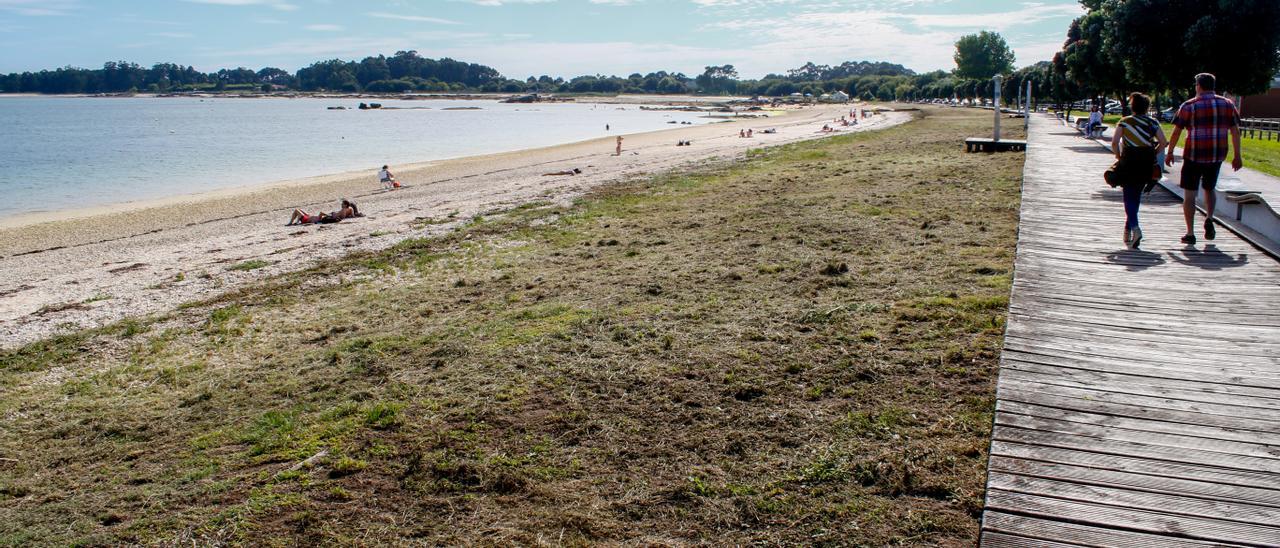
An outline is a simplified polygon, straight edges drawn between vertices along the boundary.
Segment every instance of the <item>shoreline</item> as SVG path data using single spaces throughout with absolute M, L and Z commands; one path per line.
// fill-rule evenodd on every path
M 376 170 L 360 169 L 293 178 L 248 182 L 213 190 L 131 200 L 121 202 L 26 212 L 0 217 L 0 237 L 6 230 L 27 228 L 37 225 L 126 213 L 142 210 L 180 206 L 198 207 L 204 203 L 225 199 L 239 198 L 249 194 L 266 193 L 282 189 L 374 178 Z M 628 134 L 617 134 L 532 148 L 511 149 L 478 154 L 423 160 L 391 165 L 393 173 L 415 171 L 442 164 L 491 157 L 496 158 L 504 155 L 547 150 L 599 141 L 611 141 L 618 135 L 626 137 L 680 131 L 689 127 L 675 127 Z M 736 122 L 760 121 L 784 117 L 800 109 L 775 108 L 758 117 L 747 117 L 737 120 L 732 117 L 720 118 L 708 117 L 709 121 L 699 127 Z M 642 96 L 618 96 L 616 101 L 591 101 L 582 103 L 615 104 L 631 104 L 629 99 Z M 663 96 L 649 105 L 677 106 L 671 103 L 673 96 Z M 0 257 L 8 255 L 9 250 L 0 238 Z M 490 100 L 495 97 L 476 97 L 472 99 Z M 75 96 L 108 99 L 117 97 Z M 57 95 L 48 97 L 73 97 Z M 459 96 L 447 96 L 458 100 Z
M 350 172 L 165 200 L 172 203 L 139 207 L 137 202 L 107 212 L 0 229 L 0 343 L 0 348 L 28 342 L 68 329 L 100 326 L 126 317 L 154 313 L 221 294 L 253 280 L 298 269 L 357 251 L 381 250 L 407 238 L 437 236 L 474 217 L 532 202 L 565 203 L 600 184 L 674 170 L 703 162 L 743 157 L 747 150 L 830 136 L 814 131 L 854 106 L 835 105 L 793 109 L 789 116 L 667 129 L 624 136 L 623 156 L 612 155 L 614 136 L 540 148 L 419 163 L 394 169 L 405 188 L 384 192 L 369 172 Z M 335 224 L 284 227 L 294 207 L 314 212 L 333 210 L 340 196 L 357 201 L 365 217 Z M 907 113 L 891 113 L 870 118 L 856 130 L 868 132 L 910 120 Z M 583 175 L 548 177 L 542 174 L 578 167 Z M 738 128 L 756 128 L 756 139 L 739 139 Z M 693 147 L 675 147 L 676 140 L 691 140 Z M 758 133 L 767 127 L 778 131 L 773 134 Z

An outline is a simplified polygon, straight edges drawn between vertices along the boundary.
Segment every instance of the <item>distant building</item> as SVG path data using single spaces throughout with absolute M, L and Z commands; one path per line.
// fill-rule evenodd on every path
M 824 102 L 841 103 L 848 102 L 850 98 L 847 94 L 842 91 L 838 91 L 828 94 L 823 94 L 819 99 Z
M 1242 117 L 1251 118 L 1280 118 L 1280 74 L 1273 80 L 1271 89 L 1265 94 L 1249 96 L 1242 99 L 1241 112 Z

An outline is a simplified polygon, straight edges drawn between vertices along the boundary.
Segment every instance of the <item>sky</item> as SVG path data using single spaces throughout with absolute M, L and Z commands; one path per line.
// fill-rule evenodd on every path
M 665 70 L 697 75 L 708 65 L 734 64 L 743 78 L 756 78 L 812 63 L 833 65 L 850 60 L 889 61 L 921 72 L 952 69 L 955 39 L 983 29 L 1002 33 L 1016 53 L 1018 67 L 1049 59 L 1061 46 L 1070 21 L 1084 12 L 1076 0 L 637 0 L 0 0 L 0 73 L 72 66 L 95 68 L 112 59 L 148 65 L 170 61 L 206 71 L 243 66 L 255 69 L 272 66 L 292 71 L 322 59 L 354 59 L 412 49 L 429 58 L 446 57 L 489 65 L 511 79 L 544 75 L 569 77 L 587 74 L 624 75 Z

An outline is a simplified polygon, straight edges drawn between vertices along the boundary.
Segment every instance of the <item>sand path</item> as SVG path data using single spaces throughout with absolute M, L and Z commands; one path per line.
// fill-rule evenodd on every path
M 383 193 L 371 173 L 348 173 L 241 190 L 67 214 L 60 220 L 0 228 L 0 347 L 11 347 L 69 329 L 100 326 L 127 317 L 169 310 L 182 303 L 212 297 L 258 279 L 301 268 L 357 250 L 382 250 L 404 239 L 442 233 L 475 215 L 536 200 L 567 201 L 595 186 L 612 181 L 671 170 L 715 158 L 739 158 L 747 149 L 823 137 L 818 128 L 849 110 L 848 105 L 801 108 L 777 118 L 747 120 L 624 136 L 624 154 L 613 156 L 614 137 L 544 148 L 392 168 L 407 188 Z M 295 206 L 314 212 L 336 209 L 339 196 L 356 200 L 366 217 L 331 225 L 283 226 Z M 910 120 L 908 113 L 890 112 L 836 134 L 884 128 Z M 228 269 L 249 260 L 267 261 L 270 265 L 250 271 Z M 543 177 L 543 173 L 577 167 L 584 170 L 580 176 Z M 738 130 L 749 127 L 757 130 L 753 139 L 739 139 Z M 423 218 L 454 221 L 433 225 L 421 222 Z M 693 140 L 693 147 L 675 147 L 677 140 Z

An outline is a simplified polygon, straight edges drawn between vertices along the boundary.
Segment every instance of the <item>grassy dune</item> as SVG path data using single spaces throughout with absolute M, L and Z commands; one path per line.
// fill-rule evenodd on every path
M 586 544 L 604 542 L 972 545 L 977 531 L 997 365 L 1014 250 L 1022 155 L 965 155 L 960 139 L 988 131 L 985 112 L 934 109 L 901 128 L 752 152 L 747 159 L 612 185 L 568 206 L 535 204 L 473 221 L 447 237 L 406 241 L 388 252 L 359 255 L 157 317 L 71 334 L 0 354 L 0 544 L 235 543 Z

